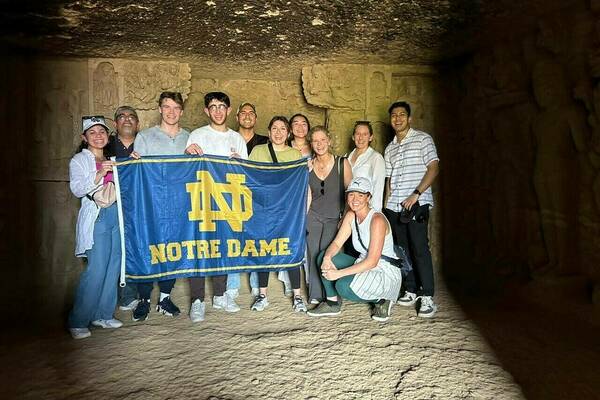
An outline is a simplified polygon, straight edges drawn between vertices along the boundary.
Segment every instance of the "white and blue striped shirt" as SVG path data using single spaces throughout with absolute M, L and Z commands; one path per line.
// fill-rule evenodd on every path
M 386 148 L 384 154 L 386 169 L 386 177 L 390 178 L 390 187 L 391 191 L 387 201 L 386 208 L 399 213 L 403 209 L 400 203 L 413 193 L 421 181 L 427 170 L 427 166 L 434 161 L 439 161 L 435 145 L 431 136 L 424 132 L 411 128 L 399 144 L 396 136 Z M 431 187 L 428 187 L 419 198 L 420 205 L 428 204 L 433 206 L 433 197 Z

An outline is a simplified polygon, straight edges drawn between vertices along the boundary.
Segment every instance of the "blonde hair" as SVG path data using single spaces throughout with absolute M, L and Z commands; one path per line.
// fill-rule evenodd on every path
M 317 132 L 323 132 L 330 141 L 334 140 L 333 139 L 330 133 L 326 127 L 322 125 L 317 125 L 319 126 L 315 126 L 309 130 L 307 137 L 308 142 L 312 142 L 312 136 Z

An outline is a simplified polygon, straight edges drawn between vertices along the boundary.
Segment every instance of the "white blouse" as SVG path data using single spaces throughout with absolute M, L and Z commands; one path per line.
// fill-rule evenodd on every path
M 100 211 L 100 208 L 91 200 L 85 196 L 103 186 L 103 180 L 98 184 L 93 183 L 96 177 L 96 163 L 94 154 L 86 148 L 72 158 L 69 165 L 70 185 L 70 189 L 75 196 L 81 199 L 81 207 L 79 211 L 76 228 L 75 255 L 78 257 L 86 257 L 85 252 L 93 247 L 93 235 L 94 225 Z
M 356 149 L 349 153 L 347 157 L 352 167 L 353 178 L 358 177 L 365 177 L 371 180 L 373 187 L 372 199 L 370 203 L 372 208 L 377 211 L 381 211 L 383 206 L 383 197 L 385 181 L 385 162 L 382 155 L 369 146 L 365 152 L 359 156 L 353 165 L 351 160 Z

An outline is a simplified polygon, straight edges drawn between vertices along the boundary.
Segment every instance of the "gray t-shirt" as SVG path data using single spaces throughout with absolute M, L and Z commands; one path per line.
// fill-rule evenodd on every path
M 171 138 L 167 133 L 161 130 L 159 126 L 153 126 L 155 127 L 148 128 L 138 133 L 134 142 L 134 150 L 142 156 L 161 155 L 180 155 L 184 154 L 190 133 L 182 127 L 175 137 Z

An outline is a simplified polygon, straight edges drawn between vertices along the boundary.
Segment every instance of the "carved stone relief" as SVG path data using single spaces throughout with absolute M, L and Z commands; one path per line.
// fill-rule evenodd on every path
M 452 233 L 446 238 L 445 255 L 454 260 L 471 259 L 479 268 L 490 269 L 496 273 L 517 276 L 522 273 L 535 279 L 542 275 L 558 276 L 578 274 L 588 277 L 598 293 L 600 282 L 600 256 L 597 250 L 600 243 L 600 86 L 600 50 L 599 1 L 591 1 L 589 12 L 575 11 L 552 15 L 539 22 L 538 31 L 516 40 L 502 41 L 479 51 L 454 75 L 449 75 L 455 96 L 451 101 L 459 110 L 454 120 L 458 126 L 444 129 L 442 139 L 445 151 L 453 153 L 455 162 L 450 170 L 442 168 L 443 180 L 449 185 L 444 188 L 444 207 L 449 206 L 452 212 L 444 216 L 445 229 L 452 226 Z M 410 84 L 397 84 L 398 89 L 410 93 Z
M 68 180 L 68 163 L 73 154 L 75 149 L 81 141 L 80 133 L 81 129 L 81 115 L 88 112 L 84 99 L 86 92 L 82 87 L 82 64 L 77 62 L 39 62 L 34 66 L 35 71 L 34 86 L 33 125 L 31 148 L 34 156 L 30 165 L 32 175 L 35 179 L 52 180 Z
M 110 116 L 118 106 L 118 94 L 116 77 L 116 73 L 113 65 L 109 62 L 100 62 L 96 67 L 93 73 L 93 110 L 100 115 Z
M 195 78 L 193 89 L 185 103 L 185 110 L 181 124 L 191 130 L 208 123 L 208 118 L 204 112 L 204 94 L 210 91 L 223 91 L 230 97 L 232 109 L 227 121 L 229 128 L 237 129 L 236 111 L 239 104 L 247 101 L 253 103 L 257 110 L 257 118 L 256 131 L 261 134 L 266 135 L 269 121 L 274 115 L 282 115 L 288 118 L 297 113 L 302 113 L 308 117 L 312 125 L 324 124 L 325 118 L 325 111 L 321 108 L 306 104 L 299 82 L 244 79 L 224 80 Z M 203 75 L 202 71 L 195 71 L 199 77 Z
M 330 65 L 317 64 L 309 67 L 302 68 L 302 77 L 304 93 L 308 103 L 317 106 L 330 109 L 338 109 L 365 110 L 366 96 L 365 90 L 366 86 L 365 67 L 357 64 L 339 64 L 334 67 Z
M 90 102 L 91 113 L 104 115 L 107 119 L 112 120 L 115 109 L 121 105 L 130 105 L 136 109 L 140 118 L 140 130 L 153 125 L 157 122 L 158 99 L 162 91 L 180 91 L 184 99 L 189 95 L 191 86 L 191 72 L 188 64 L 171 61 L 137 61 L 118 59 L 88 59 Z

